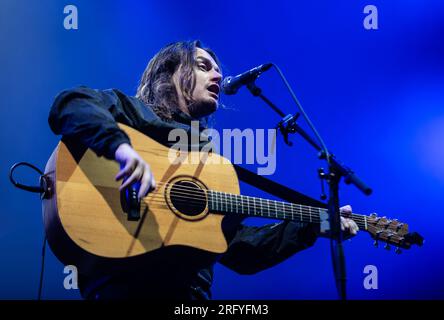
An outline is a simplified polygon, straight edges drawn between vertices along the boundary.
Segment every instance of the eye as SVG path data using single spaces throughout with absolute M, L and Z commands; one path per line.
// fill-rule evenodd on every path
M 208 69 L 206 65 L 202 63 L 198 65 L 199 68 L 204 71 L 208 71 Z

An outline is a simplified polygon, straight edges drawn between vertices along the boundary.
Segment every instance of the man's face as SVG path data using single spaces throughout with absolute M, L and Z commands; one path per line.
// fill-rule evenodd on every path
M 196 48 L 195 57 L 195 63 L 193 67 L 196 83 L 192 95 L 194 102 L 186 106 L 185 110 L 194 118 L 199 118 L 210 114 L 217 110 L 220 90 L 220 82 L 222 78 L 219 68 L 217 64 L 208 52 L 200 48 Z M 179 98 L 179 104 L 182 99 L 180 90 L 178 90 Z M 177 81 L 176 82 L 176 88 L 178 88 Z

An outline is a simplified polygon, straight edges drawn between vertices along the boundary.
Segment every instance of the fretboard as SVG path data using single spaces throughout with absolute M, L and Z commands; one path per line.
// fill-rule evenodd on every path
M 310 223 L 320 223 L 328 220 L 328 209 L 303 205 L 248 196 L 233 194 L 210 190 L 207 190 L 209 210 L 212 212 L 222 214 L 240 214 L 250 216 L 284 220 L 296 221 Z M 367 230 L 367 219 L 366 215 L 352 214 L 349 217 L 354 220 L 360 229 Z

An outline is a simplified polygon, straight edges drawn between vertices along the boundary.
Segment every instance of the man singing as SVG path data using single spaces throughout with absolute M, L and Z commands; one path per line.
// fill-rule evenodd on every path
M 121 169 L 114 178 L 122 181 L 121 190 L 135 183 L 140 183 L 138 195 L 140 199 L 156 188 L 156 181 L 148 163 L 132 148 L 131 142 L 125 132 L 119 129 L 117 122 L 130 126 L 168 146 L 172 146 L 167 137 L 171 129 L 179 128 L 190 131 L 192 120 L 199 120 L 203 130 L 206 125 L 206 118 L 217 110 L 222 76 L 219 60 L 211 49 L 203 47 L 200 41 L 183 41 L 165 46 L 152 58 L 143 74 L 135 97 L 129 96 L 116 89 L 96 90 L 85 87 L 79 87 L 61 92 L 54 101 L 49 116 L 49 124 L 54 133 L 91 149 L 98 155 L 117 161 Z M 199 300 L 210 299 L 213 276 L 213 266 L 216 261 L 241 274 L 253 274 L 277 264 L 296 253 L 313 245 L 320 233 L 319 225 L 285 221 L 258 227 L 243 225 L 239 219 L 230 221 L 226 216 L 223 223 L 226 238 L 229 245 L 228 250 L 217 259 L 200 263 L 193 257 L 166 265 L 152 264 L 116 275 L 105 273 L 92 275 L 88 270 L 79 270 L 79 288 L 84 299 L 123 299 L 138 298 Z M 352 219 L 342 218 L 342 230 L 354 236 L 359 228 Z M 351 213 L 351 206 L 344 206 L 341 211 Z

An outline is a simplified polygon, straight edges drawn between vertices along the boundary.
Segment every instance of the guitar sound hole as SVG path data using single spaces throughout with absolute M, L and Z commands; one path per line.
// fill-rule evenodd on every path
M 206 200 L 205 191 L 201 189 L 198 185 L 190 181 L 179 181 L 174 184 L 170 191 L 170 196 L 171 202 L 176 209 L 181 213 L 188 216 L 197 216 L 205 210 L 206 206 Z

